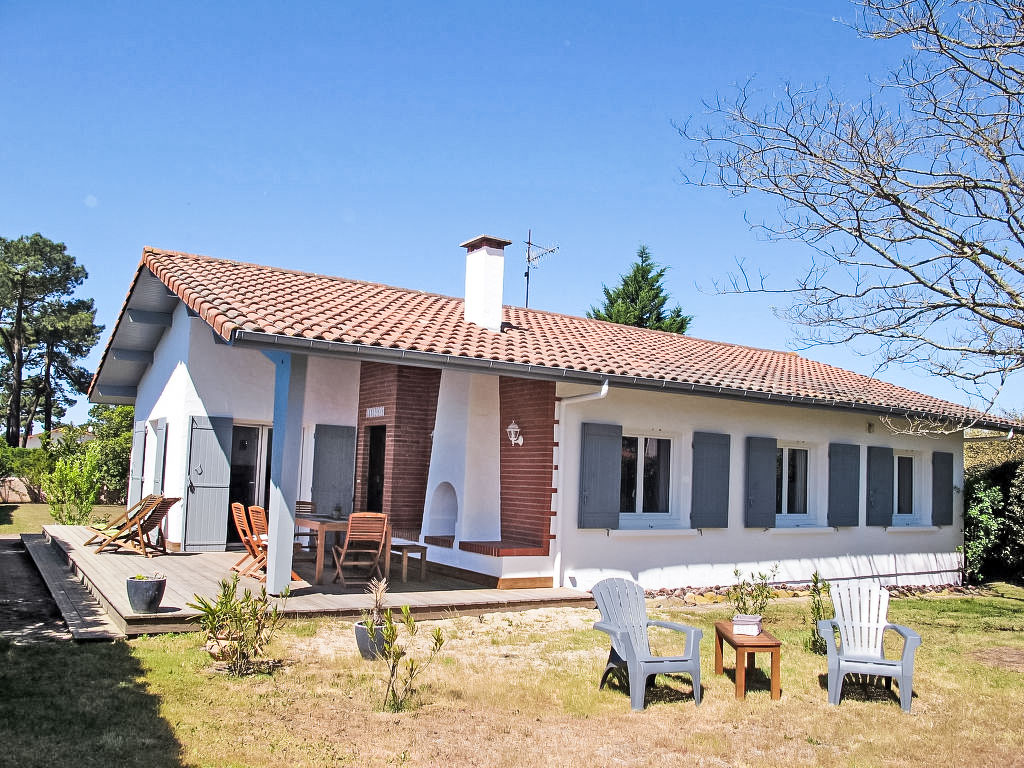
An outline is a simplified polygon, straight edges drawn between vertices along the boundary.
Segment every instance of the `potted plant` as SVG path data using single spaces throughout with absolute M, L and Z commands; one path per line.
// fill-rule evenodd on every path
M 362 620 L 355 624 L 355 636 L 358 649 L 362 657 L 369 660 L 374 659 L 381 655 L 384 645 L 385 608 L 384 604 L 388 587 L 386 579 L 374 579 L 369 582 L 366 592 L 372 599 L 372 605 L 369 610 L 363 612 Z
M 132 610 L 136 613 L 156 613 L 158 609 L 166 588 L 166 576 L 158 572 L 150 576 L 141 573 L 127 579 L 126 584 L 127 594 Z
M 750 573 L 750 581 L 743 577 L 739 567 L 733 570 L 737 583 L 730 588 L 729 594 L 736 612 L 733 618 L 733 634 L 755 636 L 762 632 L 762 615 L 768 603 L 774 597 L 774 592 L 769 583 L 779 571 L 777 562 L 768 574 L 761 572 L 757 574 Z
M 214 660 L 221 661 L 232 657 L 237 646 L 237 637 L 232 630 L 232 617 L 238 583 L 238 574 L 233 574 L 232 580 L 224 579 L 220 583 L 221 591 L 217 598 L 212 601 L 203 596 L 195 595 L 195 601 L 187 605 L 199 612 L 193 619 L 200 627 L 206 636 L 205 648 Z

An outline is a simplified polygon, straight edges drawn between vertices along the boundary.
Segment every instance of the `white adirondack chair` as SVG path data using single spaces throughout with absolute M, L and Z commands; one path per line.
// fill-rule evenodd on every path
M 595 584 L 592 591 L 603 619 L 595 624 L 593 628 L 611 635 L 611 648 L 607 664 L 599 686 L 603 688 L 609 675 L 617 669 L 625 668 L 628 675 L 632 710 L 642 710 L 645 705 L 646 684 L 649 676 L 667 673 L 688 673 L 692 680 L 695 705 L 701 704 L 701 694 L 699 648 L 702 637 L 702 629 L 679 624 L 648 619 L 642 586 L 634 582 L 620 578 L 610 578 Z M 684 655 L 671 657 L 652 656 L 647 631 L 651 625 L 686 633 L 686 651 Z
M 839 705 L 843 681 L 846 674 L 876 675 L 884 678 L 889 689 L 894 678 L 899 685 L 900 701 L 903 710 L 909 712 L 911 707 L 914 655 L 921 642 L 920 634 L 904 626 L 888 623 L 887 616 L 889 593 L 876 582 L 844 582 L 831 586 L 832 601 L 835 608 L 835 619 L 818 620 L 816 628 L 827 644 L 828 684 L 828 696 L 830 704 Z M 904 643 L 901 659 L 884 658 L 883 637 L 886 630 L 893 630 L 903 637 Z M 837 648 L 835 629 L 839 630 L 840 642 Z

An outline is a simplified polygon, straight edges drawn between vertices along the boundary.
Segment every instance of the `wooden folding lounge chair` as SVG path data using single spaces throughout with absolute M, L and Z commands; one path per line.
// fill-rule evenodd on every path
M 166 548 L 163 533 L 161 526 L 169 511 L 181 499 L 177 497 L 160 497 L 159 501 L 146 513 L 136 518 L 134 522 L 123 532 L 109 537 L 97 548 L 96 553 L 100 552 L 108 546 L 112 546 L 117 549 L 130 548 L 147 557 L 151 557 L 150 550 L 156 550 L 166 555 Z M 155 542 L 150 541 L 150 537 L 155 533 Z
M 251 571 L 260 569 L 265 559 L 265 554 L 262 548 L 255 543 L 247 514 L 244 505 L 238 502 L 230 504 L 233 520 L 246 551 L 245 555 L 230 568 L 244 575 L 248 575 Z
M 106 539 L 112 536 L 116 536 L 128 530 L 130 526 L 147 513 L 159 502 L 162 497 L 158 495 L 147 495 L 102 527 L 98 526 L 87 526 L 93 533 L 83 544 L 88 545 L 101 538 Z
M 366 570 L 365 579 L 349 580 L 355 583 L 366 583 L 375 575 L 383 579 L 382 556 L 389 556 L 385 547 L 388 537 L 388 515 L 383 513 L 363 512 L 349 515 L 344 545 L 333 547 L 336 568 L 335 583 L 340 581 L 343 587 L 347 586 L 342 567 L 353 567 Z
M 267 513 L 263 507 L 254 505 L 248 508 L 250 521 L 250 527 L 252 535 L 252 541 L 259 553 L 256 561 L 245 573 L 261 581 L 265 581 L 266 577 L 265 570 L 267 562 L 267 550 L 269 539 Z M 291 578 L 294 582 L 302 579 L 292 569 Z

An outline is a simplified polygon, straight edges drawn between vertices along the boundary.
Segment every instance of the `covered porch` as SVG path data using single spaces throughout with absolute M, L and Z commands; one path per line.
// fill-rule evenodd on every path
M 128 551 L 95 553 L 95 546 L 83 546 L 90 533 L 84 526 L 44 526 L 44 533 L 52 558 L 33 555 L 52 591 L 68 580 L 82 583 L 120 632 L 128 636 L 166 632 L 195 631 L 195 610 L 187 607 L 197 594 L 213 598 L 219 590 L 219 580 L 232 577 L 231 565 L 238 560 L 240 552 L 180 552 L 149 558 Z M 425 582 L 417 579 L 418 567 L 410 569 L 410 579 L 404 584 L 397 576 L 401 568 L 393 566 L 389 607 L 409 606 L 416 617 L 426 618 L 565 605 L 594 605 L 589 593 L 566 588 L 492 589 L 431 567 Z M 326 578 L 323 585 L 313 585 L 313 562 L 300 558 L 294 561 L 295 570 L 302 580 L 290 583 L 291 595 L 283 605 L 288 617 L 333 616 L 356 619 L 371 604 L 361 585 L 345 589 Z M 167 586 L 160 610 L 157 614 L 134 614 L 128 604 L 125 581 L 138 573 L 151 575 L 156 571 L 167 576 Z M 240 587 L 258 590 L 261 584 L 253 578 L 242 577 Z

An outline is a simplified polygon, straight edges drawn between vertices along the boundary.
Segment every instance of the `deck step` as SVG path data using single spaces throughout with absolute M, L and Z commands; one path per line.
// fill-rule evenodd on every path
M 83 641 L 120 639 L 125 636 L 110 619 L 99 603 L 88 590 L 75 576 L 44 534 L 21 534 L 21 540 L 43 578 L 75 640 Z

